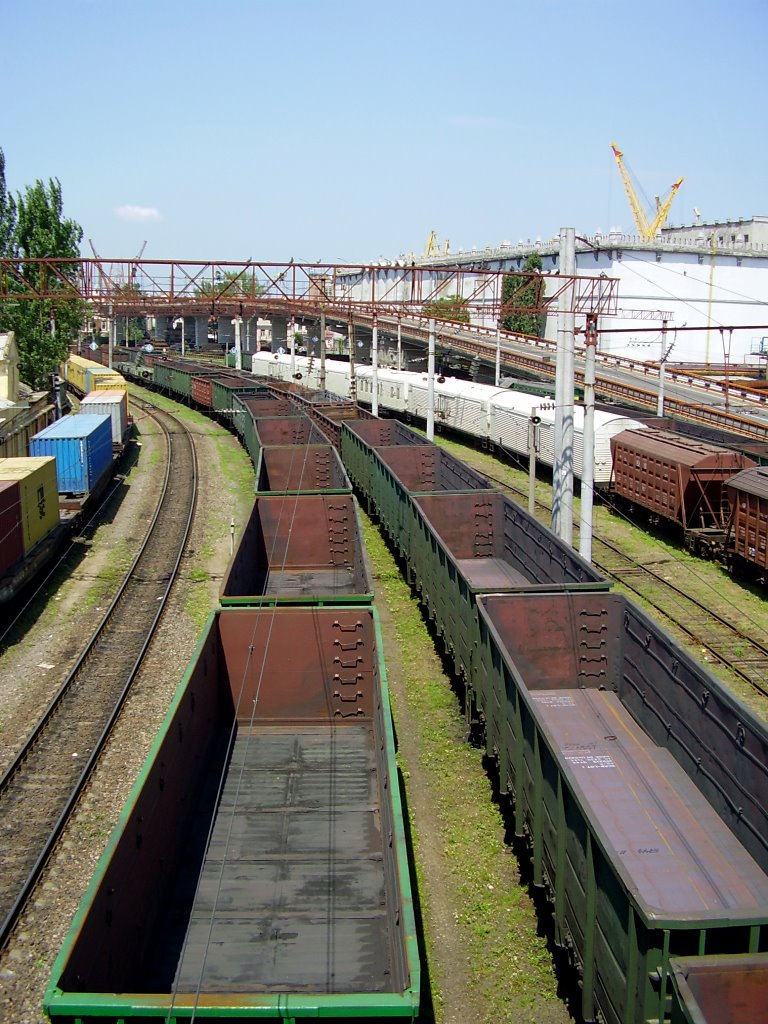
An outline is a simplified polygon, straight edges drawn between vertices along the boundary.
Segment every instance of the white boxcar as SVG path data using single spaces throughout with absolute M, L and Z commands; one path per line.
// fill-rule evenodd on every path
M 540 418 L 538 460 L 552 467 L 554 460 L 554 435 L 555 413 L 553 404 L 542 398 L 515 391 L 505 391 L 492 399 L 490 440 L 503 447 L 527 457 L 529 421 L 534 405 Z M 610 446 L 610 438 L 625 429 L 644 429 L 644 425 L 635 419 L 596 410 L 594 420 L 595 439 L 594 462 L 594 485 L 607 485 L 610 480 L 612 464 Z M 581 479 L 583 468 L 583 440 L 584 408 L 577 405 L 574 409 L 574 436 L 573 455 L 575 476 Z
M 380 407 L 389 411 L 404 413 L 409 412 L 409 391 L 411 374 L 391 368 L 379 367 L 377 372 L 378 382 L 378 394 Z M 373 388 L 372 384 L 373 372 L 371 366 L 358 366 L 356 370 L 357 386 L 357 397 L 359 401 L 372 404 Z
M 504 393 L 495 387 L 449 377 L 441 381 L 435 380 L 435 422 L 476 437 L 487 437 L 490 427 L 491 402 L 495 395 Z M 427 420 L 428 379 L 426 374 L 413 374 L 409 395 L 409 411 L 411 415 Z

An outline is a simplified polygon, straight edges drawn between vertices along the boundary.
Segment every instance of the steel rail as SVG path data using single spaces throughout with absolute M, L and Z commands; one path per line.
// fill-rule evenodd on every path
M 190 432 L 183 428 L 190 444 L 193 477 L 192 498 L 177 555 L 164 592 L 138 655 L 113 708 L 78 778 L 33 866 L 0 927 L 0 949 L 4 948 L 85 786 L 114 727 L 158 625 L 177 574 L 192 524 L 196 501 L 197 460 Z M 117 593 L 75 665 L 44 712 L 35 728 L 0 781 L 0 794 L 6 790 L 31 752 L 76 679 L 130 585 L 135 569 L 153 537 L 168 492 L 173 467 L 171 433 L 166 428 L 166 436 L 168 456 L 162 492 L 143 542 Z M 156 408 L 152 414 L 160 421 Z M 174 420 L 169 413 L 160 414 Z

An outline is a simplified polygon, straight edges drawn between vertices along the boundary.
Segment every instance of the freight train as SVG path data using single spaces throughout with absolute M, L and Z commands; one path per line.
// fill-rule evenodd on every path
M 764 445 L 753 446 L 744 438 L 732 437 L 728 444 L 695 435 L 667 420 L 636 420 L 616 413 L 595 411 L 594 485 L 607 499 L 634 508 L 645 508 L 652 522 L 665 522 L 681 532 L 687 549 L 701 557 L 721 560 L 744 578 L 764 582 L 768 576 L 768 497 L 764 474 L 755 464 L 768 459 Z M 440 427 L 456 430 L 513 455 L 527 458 L 530 417 L 534 412 L 538 420 L 538 460 L 551 467 L 554 459 L 554 403 L 520 392 L 443 377 L 435 382 L 435 421 Z M 427 375 L 384 368 L 378 371 L 379 405 L 393 415 L 422 419 L 426 418 Z M 261 352 L 251 356 L 251 369 L 276 380 L 290 379 L 293 371 L 309 388 L 319 386 L 318 360 L 296 356 L 292 372 L 291 356 Z M 329 388 L 347 396 L 350 390 L 350 365 L 328 361 L 325 379 Z M 583 465 L 583 407 L 574 409 L 574 475 L 581 478 Z M 360 401 L 370 401 L 372 390 L 371 366 L 356 367 L 356 390 Z
M 54 968 L 45 1008 L 55 1021 L 117 1021 L 141 1016 L 288 1020 L 415 1016 L 418 969 L 407 914 L 398 914 L 407 890 L 381 880 L 357 887 L 357 876 L 322 876 L 323 910 L 299 869 L 283 878 L 284 858 L 304 850 L 277 840 L 303 830 L 283 806 L 286 792 L 305 793 L 299 767 L 326 766 L 330 748 L 343 752 L 348 786 L 361 779 L 361 806 L 369 806 L 371 765 L 347 728 L 370 720 L 371 670 L 369 586 L 359 566 L 350 487 L 367 503 L 391 541 L 463 687 L 464 712 L 495 765 L 499 789 L 512 800 L 515 832 L 528 844 L 534 882 L 549 898 L 556 943 L 570 954 L 581 975 L 581 1016 L 611 1024 L 728 1020 L 735 985 L 741 986 L 740 1020 L 763 1019 L 768 973 L 768 731 L 762 722 L 630 600 L 614 593 L 594 568 L 479 474 L 397 421 L 327 415 L 340 404 L 291 384 L 272 398 L 257 380 L 237 394 L 213 380 L 210 410 L 249 446 L 260 491 L 213 616 L 152 754 Z M 361 937 L 342 984 L 361 984 L 367 997 L 334 991 L 339 933 L 328 925 L 328 907 L 338 907 L 343 937 L 350 894 L 365 892 L 384 908 Z M 345 800 L 323 833 L 333 861 L 343 834 L 357 859 L 370 853 L 370 829 Z M 245 868 L 253 840 L 276 859 L 274 878 Z M 229 793 L 238 771 L 255 794 L 248 813 Z M 325 423 L 338 441 L 316 461 L 314 425 Z M 312 423 L 262 427 L 261 402 L 268 421 L 312 411 Z M 286 894 L 287 916 L 273 922 L 270 889 Z M 309 719 L 321 729 L 312 757 L 305 732 Z M 277 741 L 281 729 L 299 733 L 286 750 Z M 325 676 L 313 659 L 315 646 L 326 649 Z M 387 985 L 373 984 L 391 956 Z M 264 749 L 262 760 L 231 737 Z M 171 890 L 177 913 L 162 917 Z M 335 632 L 313 616 L 329 611 Z M 308 821 L 303 842 L 320 841 Z M 287 952 L 294 942 L 302 948 L 294 964 Z M 397 831 L 387 845 L 402 851 Z M 302 612 L 311 626 L 288 619 Z
M 75 361 L 69 369 L 70 388 L 82 397 L 78 412 L 60 417 L 30 437 L 25 455 L 12 458 L 0 458 L 0 604 L 10 601 L 51 562 L 106 489 L 122 456 L 130 428 L 125 378 L 118 374 L 100 374 L 100 365 L 74 356 Z

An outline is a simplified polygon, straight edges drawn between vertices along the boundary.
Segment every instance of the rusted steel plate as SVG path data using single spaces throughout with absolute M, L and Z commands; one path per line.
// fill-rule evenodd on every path
M 670 962 L 673 986 L 672 1024 L 763 1024 L 768 1018 L 768 953 L 677 958 Z
M 351 485 L 338 454 L 332 445 L 296 445 L 292 446 L 273 446 L 261 448 L 256 469 L 256 492 L 299 493 L 324 491 L 333 492 L 345 491 L 351 493 Z
M 768 878 L 739 843 L 671 755 L 651 742 L 614 694 L 596 689 L 535 690 L 536 680 L 532 678 L 530 699 L 555 754 L 559 757 L 565 777 L 580 791 L 586 813 L 605 838 L 608 850 L 649 912 L 663 917 L 722 913 L 749 915 L 759 907 L 768 912 Z
M 260 600 L 326 599 L 330 597 L 368 601 L 372 599 L 372 588 L 368 574 L 356 505 L 352 495 L 332 495 L 260 496 L 256 500 L 222 586 L 221 599 L 223 604 L 256 602 Z

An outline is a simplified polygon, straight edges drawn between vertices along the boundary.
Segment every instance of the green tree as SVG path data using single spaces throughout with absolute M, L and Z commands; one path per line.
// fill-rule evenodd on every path
M 540 312 L 544 288 L 544 280 L 541 276 L 542 262 L 540 254 L 534 251 L 527 258 L 520 274 L 506 274 L 503 279 L 502 290 L 502 306 L 500 322 L 502 328 L 509 331 L 543 337 L 547 314 Z M 536 280 L 523 275 L 537 274 Z
M 452 321 L 462 323 L 470 323 L 470 315 L 466 300 L 457 295 L 453 295 L 426 302 L 423 307 L 422 315 L 426 317 Z
M 0 189 L 0 244 L 5 246 L 4 255 L 13 257 L 20 280 L 16 287 L 21 290 L 28 285 L 67 293 L 67 278 L 75 285 L 79 274 L 79 263 L 43 278 L 39 267 L 28 263 L 29 259 L 44 257 L 78 258 L 82 229 L 75 221 L 64 217 L 61 186 L 58 180 L 50 179 L 47 185 L 39 179 L 14 201 L 8 199 L 5 185 L 3 161 Z M 0 329 L 15 330 L 19 350 L 21 379 L 34 387 L 47 387 L 49 376 L 67 356 L 69 345 L 84 320 L 86 306 L 81 300 L 46 300 L 10 299 L 0 309 Z
M 244 271 L 231 270 L 224 273 L 214 281 L 202 281 L 196 288 L 196 295 L 205 298 L 221 297 L 227 299 L 242 300 L 261 295 L 265 289 L 256 279 L 254 272 L 248 273 Z
M 16 221 L 16 206 L 12 196 L 8 195 L 5 177 L 5 157 L 2 149 L 0 147 L 0 256 L 13 256 L 13 243 Z

